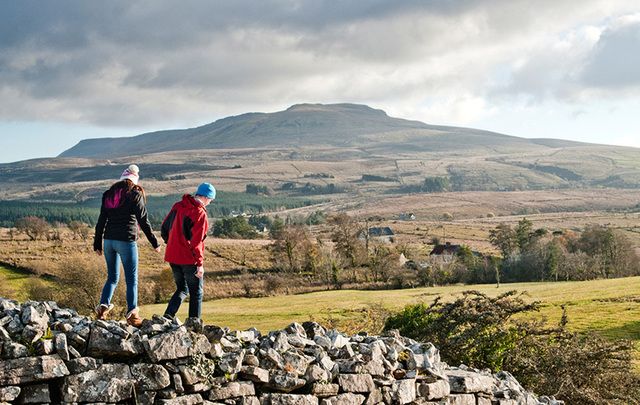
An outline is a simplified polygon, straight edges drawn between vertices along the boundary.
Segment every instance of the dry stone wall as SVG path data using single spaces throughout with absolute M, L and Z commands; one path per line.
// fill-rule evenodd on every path
M 287 328 L 262 335 L 256 330 L 232 331 L 189 319 L 184 324 L 158 316 L 144 322 L 140 330 L 116 321 L 93 321 L 71 309 L 61 308 L 54 302 L 18 302 L 0 298 L 0 403 L 39 404 L 77 404 L 81 403 L 110 404 L 124 403 L 182 405 L 201 404 L 276 405 L 444 404 L 453 405 L 559 405 L 563 402 L 530 394 L 507 371 L 496 374 L 464 367 L 450 367 L 441 361 L 438 350 L 431 343 L 420 343 L 393 333 L 381 336 L 356 335 L 348 336 L 334 330 L 326 330 L 316 322 L 292 323 Z

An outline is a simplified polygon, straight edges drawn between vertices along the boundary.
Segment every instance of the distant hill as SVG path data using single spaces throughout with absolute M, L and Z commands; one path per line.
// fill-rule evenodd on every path
M 284 111 L 272 113 L 250 113 L 224 118 L 200 127 L 185 129 L 157 131 L 126 138 L 105 138 L 84 140 L 62 153 L 60 157 L 107 158 L 184 150 L 283 147 L 315 147 L 319 146 L 336 147 L 366 148 L 371 151 L 382 150 L 387 153 L 395 151 L 439 151 L 485 149 L 497 152 L 509 152 L 547 147 L 552 143 L 554 148 L 580 144 L 559 140 L 531 140 L 475 129 L 430 125 L 421 122 L 389 117 L 384 111 L 357 104 L 297 104 Z

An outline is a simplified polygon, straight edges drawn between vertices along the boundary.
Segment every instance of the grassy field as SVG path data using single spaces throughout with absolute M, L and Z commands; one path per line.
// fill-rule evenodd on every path
M 578 331 L 594 331 L 610 338 L 626 338 L 640 342 L 640 277 L 579 282 L 535 283 L 502 284 L 499 289 L 494 285 L 456 286 L 397 290 L 367 291 L 347 290 L 319 292 L 299 295 L 258 298 L 237 298 L 204 302 L 203 318 L 206 323 L 240 329 L 255 327 L 264 332 L 284 327 L 294 321 L 301 322 L 312 319 L 322 323 L 330 320 L 338 324 L 342 322 L 359 321 L 369 306 L 380 306 L 390 310 L 397 310 L 408 304 L 432 301 L 438 294 L 450 299 L 463 291 L 474 289 L 493 296 L 512 290 L 526 292 L 530 297 L 543 303 L 541 314 L 554 323 L 559 321 L 562 312 L 561 305 L 567 306 L 570 329 Z M 143 316 L 163 313 L 165 304 L 142 307 Z M 188 306 L 185 301 L 178 315 L 183 320 Z
M 28 298 L 26 285 L 30 276 L 28 273 L 8 268 L 4 266 L 0 265 L 0 296 L 8 297 L 22 301 Z

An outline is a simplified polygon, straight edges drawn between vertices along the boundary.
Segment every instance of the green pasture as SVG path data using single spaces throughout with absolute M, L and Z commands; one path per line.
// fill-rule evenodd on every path
M 355 290 L 335 290 L 288 296 L 279 296 L 260 298 L 238 298 L 209 301 L 203 304 L 203 319 L 206 323 L 238 329 L 255 327 L 264 332 L 281 328 L 294 321 L 301 322 L 312 319 L 321 322 L 329 320 L 337 321 L 356 322 L 366 313 L 362 310 L 372 306 L 383 307 L 389 310 L 397 310 L 406 305 L 423 301 L 431 302 L 438 294 L 450 299 L 466 290 L 475 290 L 494 296 L 510 290 L 526 292 L 532 301 L 537 300 L 543 303 L 540 315 L 546 317 L 550 323 L 556 323 L 560 320 L 563 304 L 567 310 L 570 329 L 578 331 L 594 331 L 610 338 L 625 338 L 640 341 L 640 277 L 576 282 L 558 282 L 503 284 L 498 288 L 494 285 L 455 286 L 392 290 L 363 291 Z M 144 316 L 163 314 L 166 304 L 144 306 L 142 312 Z M 185 300 L 177 317 L 183 320 L 187 314 L 188 304 Z
M 22 271 L 13 269 L 0 265 L 0 296 L 15 299 L 22 301 L 28 299 L 27 292 L 28 291 L 27 286 L 31 275 Z

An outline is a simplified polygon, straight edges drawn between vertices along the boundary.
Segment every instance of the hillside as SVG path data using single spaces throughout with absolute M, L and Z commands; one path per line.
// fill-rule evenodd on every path
M 143 154 L 184 150 L 250 148 L 267 148 L 287 146 L 299 148 L 317 146 L 365 148 L 375 151 L 397 152 L 416 151 L 445 151 L 479 149 L 501 151 L 544 149 L 549 147 L 549 140 L 531 140 L 473 129 L 430 125 L 420 122 L 389 117 L 384 111 L 357 104 L 297 104 L 284 111 L 272 113 L 250 113 L 224 118 L 209 124 L 195 128 L 158 131 L 127 138 L 108 138 L 84 140 L 60 155 L 62 157 L 110 158 L 134 154 Z M 553 140 L 552 147 L 574 146 L 579 144 L 566 141 Z

